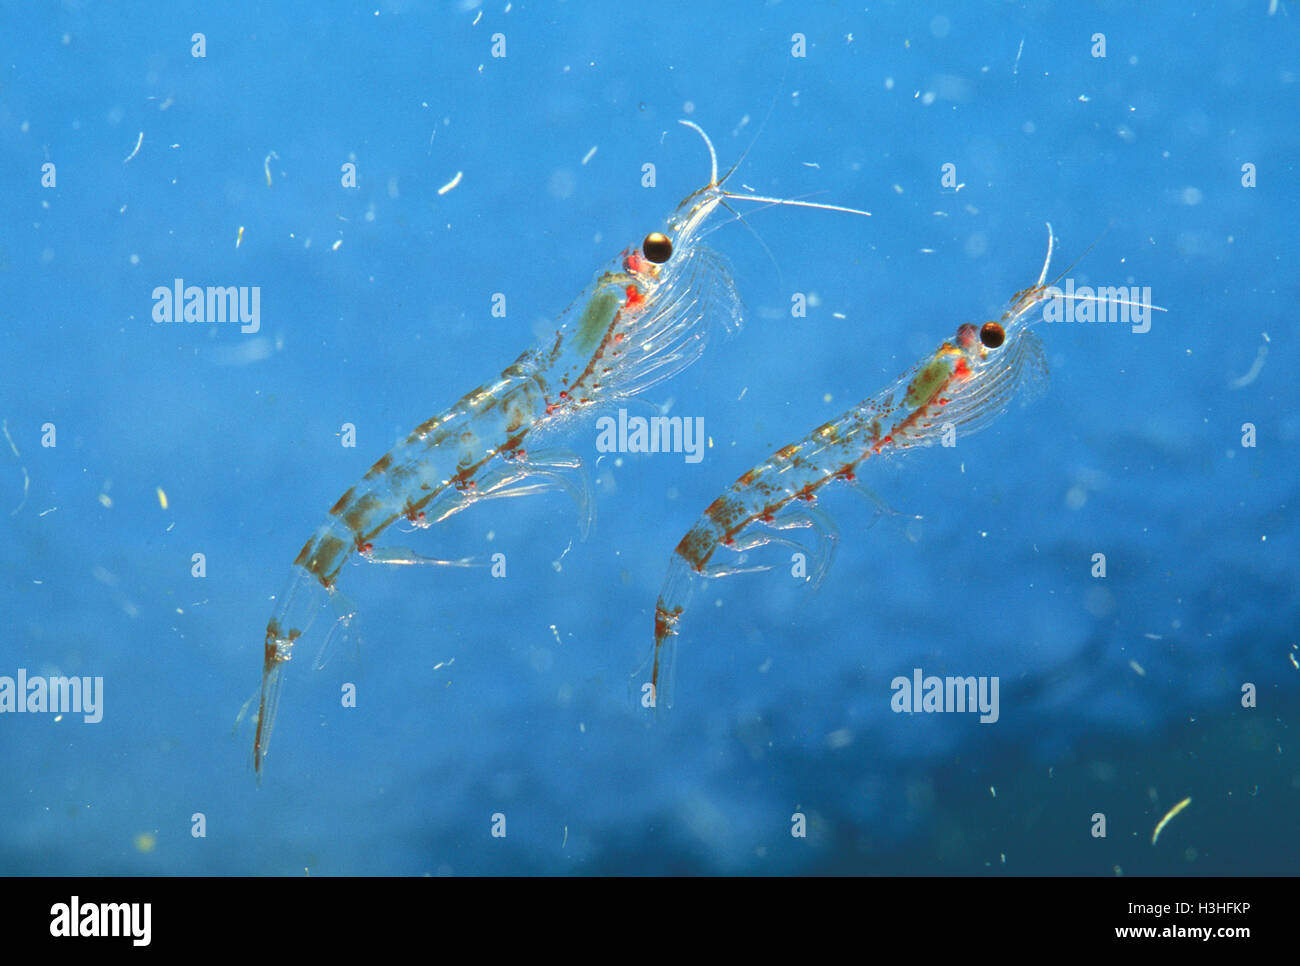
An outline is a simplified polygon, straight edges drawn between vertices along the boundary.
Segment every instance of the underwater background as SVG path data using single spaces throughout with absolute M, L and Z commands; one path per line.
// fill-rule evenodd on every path
M 1294 375 L 1300 10 L 1284 0 L 1189 4 L 591 4 L 588 3 L 6 4 L 0 12 L 0 320 L 1 674 L 102 676 L 104 716 L 0 713 L 0 872 L 12 874 L 1294 874 L 1300 866 L 1298 471 Z M 251 768 L 252 727 L 238 712 L 259 685 L 265 624 L 297 552 L 336 501 L 397 439 L 497 373 L 541 337 L 609 259 L 638 242 L 710 176 L 707 147 L 679 118 L 708 132 L 731 189 L 870 209 L 872 216 L 737 203 L 706 241 L 728 260 L 744 305 L 745 326 L 642 400 L 705 423 L 705 455 L 598 453 L 595 413 L 571 420 L 546 443 L 579 453 L 591 480 L 596 524 L 582 541 L 577 508 L 561 492 L 482 502 L 434 529 L 392 537 L 424 555 L 506 560 L 503 579 L 482 568 L 346 566 L 339 585 L 358 609 L 352 636 L 313 671 L 320 625 L 286 669 L 280 717 L 260 788 Z M 833 485 L 819 503 L 840 534 L 833 566 L 815 590 L 770 552 L 775 570 L 702 582 L 680 625 L 673 708 L 647 727 L 628 686 L 652 647 L 654 606 L 672 549 L 707 505 L 749 467 L 887 385 L 965 323 L 991 319 L 1041 271 L 1052 224 L 1054 264 L 1078 285 L 1150 287 L 1150 331 L 1119 323 L 1038 323 L 1051 375 L 1042 393 L 969 438 L 863 465 L 863 480 L 896 514 Z M 185 284 L 259 287 L 260 327 L 153 322 L 155 287 Z M 998 677 L 1000 716 L 893 712 L 892 680 L 923 674 Z M 1151 844 L 1161 816 L 1191 800 Z

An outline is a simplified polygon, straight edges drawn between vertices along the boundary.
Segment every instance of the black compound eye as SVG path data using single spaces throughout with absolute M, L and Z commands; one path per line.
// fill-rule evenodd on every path
M 995 349 L 1001 347 L 1005 340 L 1005 331 L 1001 325 L 995 322 L 987 322 L 981 327 L 979 336 L 981 342 L 985 347 Z
M 665 262 L 671 257 L 673 248 L 671 240 L 664 234 L 660 232 L 652 232 L 646 236 L 641 247 L 645 258 L 654 263 L 661 264 Z

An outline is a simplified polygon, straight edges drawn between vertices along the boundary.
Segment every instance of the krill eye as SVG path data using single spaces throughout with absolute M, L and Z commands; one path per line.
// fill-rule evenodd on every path
M 980 328 L 980 341 L 985 347 L 996 349 L 1003 345 L 1005 338 L 1005 331 L 1001 325 L 995 322 L 987 322 Z
M 642 250 L 645 257 L 650 261 L 657 264 L 661 264 L 667 261 L 672 255 L 672 243 L 667 236 L 659 232 L 651 232 L 643 241 Z

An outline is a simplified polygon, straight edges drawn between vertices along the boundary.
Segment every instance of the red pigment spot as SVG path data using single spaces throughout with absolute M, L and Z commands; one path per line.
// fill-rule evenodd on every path
M 636 285 L 628 285 L 625 291 L 626 297 L 625 308 L 629 310 L 637 310 L 644 306 L 646 300 Z
M 362 554 L 366 554 L 370 553 L 373 549 L 373 543 L 367 542 L 359 547 L 359 549 Z
M 569 397 L 568 391 L 562 390 L 559 395 L 561 399 L 567 400 Z

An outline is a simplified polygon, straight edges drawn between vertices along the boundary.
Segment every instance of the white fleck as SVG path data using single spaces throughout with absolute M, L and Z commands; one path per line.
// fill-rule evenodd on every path
M 850 745 L 854 741 L 854 736 L 851 730 L 844 728 L 832 732 L 827 735 L 827 746 L 832 749 L 844 748 Z
M 138 135 L 137 141 L 132 151 L 123 161 L 124 164 L 133 159 L 138 153 L 141 147 L 143 139 L 143 131 L 141 130 Z

